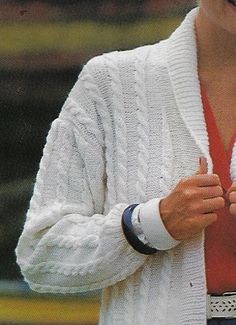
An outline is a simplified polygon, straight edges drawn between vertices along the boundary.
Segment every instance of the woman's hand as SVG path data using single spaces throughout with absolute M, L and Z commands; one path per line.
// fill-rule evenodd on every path
M 200 232 L 209 225 L 217 220 L 217 216 L 216 211 L 219 209 L 224 207 L 225 203 L 223 196 L 223 190 L 220 181 L 219 176 L 215 174 L 207 175 L 207 163 L 205 157 L 200 157 L 199 169 L 197 173 L 180 181 L 170 194 L 160 202 L 160 212 L 164 225 L 171 235 L 177 240 L 183 240 L 193 236 Z M 234 202 L 231 206 L 236 216 L 236 183 L 234 189 L 235 192 L 230 195 Z
M 228 200 L 230 205 L 229 206 L 229 210 L 231 214 L 231 215 L 236 216 L 236 183 L 233 183 L 229 189 L 226 194 L 226 196 Z

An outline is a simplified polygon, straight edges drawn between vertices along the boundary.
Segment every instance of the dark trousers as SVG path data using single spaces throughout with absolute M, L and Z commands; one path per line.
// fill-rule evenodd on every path
M 208 320 L 207 325 L 236 325 L 236 319 L 222 319 L 218 318 L 220 319 L 214 319 Z

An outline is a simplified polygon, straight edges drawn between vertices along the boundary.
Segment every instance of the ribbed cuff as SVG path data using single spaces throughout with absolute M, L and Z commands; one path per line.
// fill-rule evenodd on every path
M 155 248 L 159 250 L 167 250 L 172 248 L 178 245 L 180 241 L 174 239 L 167 230 L 161 218 L 159 210 L 159 204 L 162 198 L 156 198 L 150 200 L 144 204 L 140 205 L 139 216 L 141 227 L 146 238 L 151 245 Z

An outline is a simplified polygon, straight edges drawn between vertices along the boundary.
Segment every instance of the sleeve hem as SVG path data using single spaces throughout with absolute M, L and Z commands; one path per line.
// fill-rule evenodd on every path
M 173 248 L 181 242 L 173 238 L 167 230 L 161 218 L 159 208 L 159 204 L 162 198 L 156 198 L 150 200 L 144 204 L 140 208 L 139 215 L 140 219 L 141 227 L 149 243 L 155 248 L 159 250 L 167 250 Z

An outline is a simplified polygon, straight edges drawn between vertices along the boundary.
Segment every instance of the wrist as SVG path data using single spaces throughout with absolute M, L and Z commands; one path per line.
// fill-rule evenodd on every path
M 166 229 L 173 239 L 179 240 L 175 237 L 175 231 L 172 218 L 173 212 L 171 212 L 170 207 L 170 205 L 168 201 L 168 199 L 167 197 L 162 199 L 161 200 L 159 203 L 159 213 L 163 223 Z

